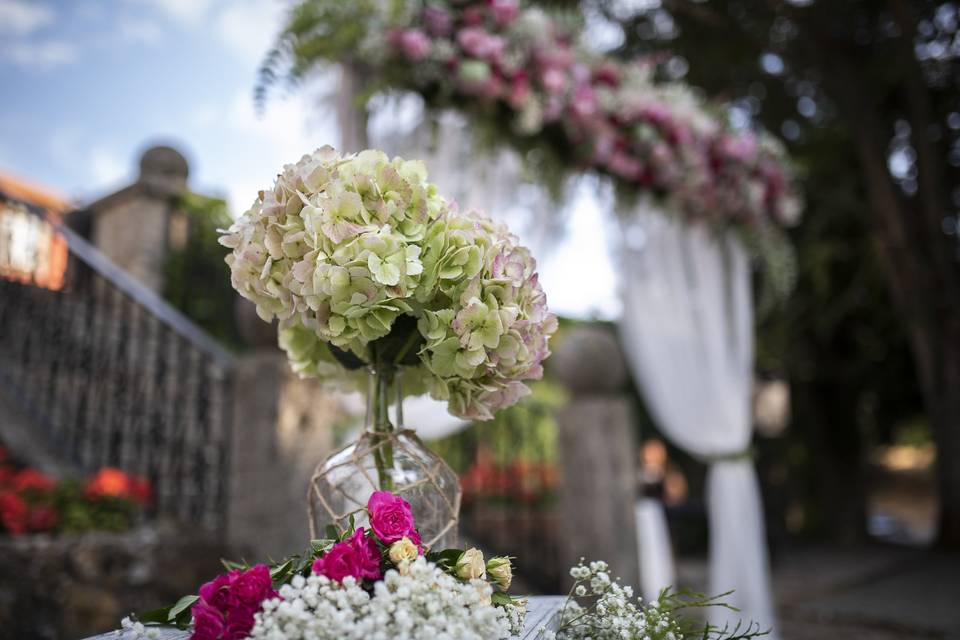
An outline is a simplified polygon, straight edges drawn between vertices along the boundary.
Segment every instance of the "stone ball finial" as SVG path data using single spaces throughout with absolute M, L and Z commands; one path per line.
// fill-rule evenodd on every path
M 155 196 L 163 198 L 176 197 L 182 194 L 186 188 L 189 169 L 187 161 L 181 153 L 172 147 L 160 145 L 152 147 L 145 151 L 140 160 L 140 176 L 138 182 L 147 192 Z
M 164 182 L 175 184 L 184 185 L 189 173 L 189 166 L 185 157 L 177 150 L 168 146 L 161 145 L 151 147 L 144 152 L 140 161 L 140 181 L 157 182 Z
M 584 325 L 571 330 L 564 335 L 562 341 L 547 362 L 551 372 L 574 394 L 604 393 L 616 392 L 621 389 L 627 381 L 627 372 L 626 363 L 619 343 L 612 329 L 597 325 Z

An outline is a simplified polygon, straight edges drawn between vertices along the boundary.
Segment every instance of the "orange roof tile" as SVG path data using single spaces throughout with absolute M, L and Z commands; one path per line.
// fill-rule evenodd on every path
M 62 214 L 74 208 L 66 198 L 50 188 L 36 184 L 20 178 L 15 177 L 0 171 L 0 192 L 10 198 L 38 206 L 56 214 Z

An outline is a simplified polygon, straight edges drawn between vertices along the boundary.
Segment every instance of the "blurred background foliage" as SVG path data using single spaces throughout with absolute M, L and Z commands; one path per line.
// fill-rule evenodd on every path
M 163 296 L 179 310 L 223 344 L 234 349 L 242 348 L 245 344 L 239 332 L 234 310 L 237 296 L 230 282 L 230 271 L 224 260 L 227 251 L 219 245 L 217 229 L 228 228 L 233 221 L 224 199 L 210 197 L 188 192 L 181 198 L 179 218 L 173 227 L 184 226 L 183 232 L 177 234 L 180 240 L 172 242 L 166 261 Z

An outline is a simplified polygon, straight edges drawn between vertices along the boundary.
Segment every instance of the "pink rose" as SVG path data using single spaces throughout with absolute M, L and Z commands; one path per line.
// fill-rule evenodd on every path
M 254 616 L 259 609 L 259 604 L 251 608 L 236 607 L 231 610 L 227 615 L 223 633 L 223 640 L 243 640 L 249 636 L 255 623 Z
M 405 536 L 410 537 L 416 533 L 411 507 L 406 500 L 389 492 L 383 491 L 377 491 L 372 494 L 367 505 L 371 527 L 374 533 L 381 542 L 388 544 L 395 542 Z
M 340 542 L 331 547 L 325 554 L 314 562 L 312 569 L 314 574 L 322 575 L 339 582 L 348 576 L 356 576 L 355 564 L 353 559 L 354 551 L 351 545 L 346 542 Z
M 233 577 L 240 572 L 235 571 L 228 574 L 218 575 L 214 580 L 206 583 L 199 588 L 199 595 L 203 602 L 221 612 L 225 612 L 229 605 L 230 586 Z
M 219 640 L 224 630 L 224 620 L 222 614 L 204 601 L 201 600 L 194 605 L 191 610 L 194 627 L 194 629 L 191 635 L 191 640 Z
M 380 565 L 381 555 L 375 540 L 371 537 L 365 536 L 365 530 L 361 527 L 355 531 L 354 535 L 350 538 L 350 544 L 353 546 L 358 569 L 359 577 L 373 580 L 377 580 L 381 578 Z M 419 535 L 415 543 L 419 545 Z
M 230 590 L 234 606 L 259 608 L 260 602 L 276 595 L 272 587 L 272 582 L 269 569 L 265 564 L 259 564 L 235 576 L 233 583 Z
M 380 553 L 375 541 L 365 537 L 365 528 L 359 528 L 350 539 L 337 543 L 313 564 L 313 573 L 325 576 L 336 581 L 341 581 L 350 575 L 358 580 L 366 578 L 376 580 L 381 577 L 380 566 Z

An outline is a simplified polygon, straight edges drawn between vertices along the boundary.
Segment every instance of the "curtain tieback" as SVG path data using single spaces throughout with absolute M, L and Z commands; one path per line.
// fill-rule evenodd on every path
M 698 456 L 702 461 L 708 464 L 746 460 L 753 460 L 756 456 L 756 451 L 752 445 L 749 445 L 742 450 L 734 452 L 711 455 L 706 455 Z

